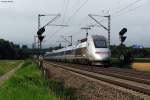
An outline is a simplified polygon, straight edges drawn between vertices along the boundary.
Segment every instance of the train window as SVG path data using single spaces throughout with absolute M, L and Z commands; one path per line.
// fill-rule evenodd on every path
M 96 39 L 94 40 L 95 48 L 107 48 L 107 45 L 105 40 L 100 40 Z

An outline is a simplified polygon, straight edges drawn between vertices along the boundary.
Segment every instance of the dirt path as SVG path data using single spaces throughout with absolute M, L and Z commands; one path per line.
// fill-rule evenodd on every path
M 11 78 L 12 74 L 13 74 L 20 68 L 22 68 L 20 67 L 24 64 L 22 63 L 21 62 L 18 66 L 13 69 L 2 76 L 0 78 L 0 84 L 1 86 L 4 82 L 4 81 L 9 79 L 10 76 Z

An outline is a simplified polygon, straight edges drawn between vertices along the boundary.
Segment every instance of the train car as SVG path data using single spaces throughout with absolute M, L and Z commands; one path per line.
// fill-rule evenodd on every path
M 104 65 L 109 64 L 111 56 L 111 52 L 109 48 L 108 49 L 107 40 L 104 36 L 98 35 L 91 35 L 93 36 L 88 36 L 87 38 L 80 40 L 78 44 L 73 46 L 69 46 L 58 50 L 56 50 L 52 52 L 45 54 L 45 59 L 59 61 L 70 62 L 77 63 L 97 65 Z

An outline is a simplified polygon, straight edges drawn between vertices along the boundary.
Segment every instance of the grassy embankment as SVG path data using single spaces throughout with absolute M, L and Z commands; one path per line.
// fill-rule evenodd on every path
M 141 63 L 139 62 L 144 63 L 150 63 L 150 58 L 134 58 L 133 61 L 135 63 Z M 115 64 L 119 63 L 119 58 L 112 58 L 111 61 L 111 63 Z
M 1 60 L 0 63 L 0 76 L 1 76 L 8 72 L 19 65 L 22 61 L 12 60 Z
M 131 65 L 128 64 L 124 65 L 120 62 L 119 58 L 112 58 L 110 62 L 110 63 L 113 67 L 126 68 L 132 68 Z
M 134 62 L 138 62 L 139 64 L 139 62 L 146 63 L 150 63 L 150 58 L 134 58 Z
M 29 61 L 25 61 L 25 62 L 22 67 L 22 68 L 17 71 L 8 81 L 7 80 L 1 88 L 0 86 L 0 100 L 60 100 L 61 97 L 61 100 L 71 100 L 73 99 L 72 92 L 71 93 L 70 89 L 65 89 L 62 83 L 62 82 L 54 80 L 45 80 L 43 77 L 41 72 L 38 68 L 36 64 L 31 61 L 27 60 Z

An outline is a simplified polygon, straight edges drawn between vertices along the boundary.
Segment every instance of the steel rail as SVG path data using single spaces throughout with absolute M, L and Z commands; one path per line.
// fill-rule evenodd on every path
M 145 84 L 129 80 L 116 77 L 109 75 L 104 75 L 99 73 L 91 72 L 84 70 L 82 70 L 70 67 L 63 65 L 56 64 L 48 62 L 43 62 L 49 65 L 53 65 L 53 66 L 62 68 L 66 70 L 67 70 L 83 75 L 99 80 L 100 80 L 113 84 L 118 85 L 118 86 L 133 90 L 134 91 L 135 91 L 149 95 L 150 95 L 150 85 Z
M 134 72 L 133 73 L 123 70 L 126 72 L 123 72 L 124 71 L 120 69 L 119 71 L 119 68 L 116 72 L 114 68 L 113 70 L 109 68 L 103 68 L 101 67 L 100 69 L 100 67 L 83 65 L 78 65 L 78 66 L 82 67 L 83 70 L 90 71 L 96 73 L 107 75 L 120 78 L 128 80 L 137 82 L 145 84 L 150 85 L 150 79 L 147 79 L 143 77 L 141 79 L 141 77 L 137 77 L 137 74 L 139 76 L 139 74 Z M 78 68 L 76 67 L 77 65 L 71 64 L 67 65 L 69 64 L 63 64 L 71 67 L 75 67 Z M 119 72 L 120 70 L 121 72 Z M 142 75 L 141 73 L 140 75 Z M 148 78 L 148 75 L 147 76 Z

